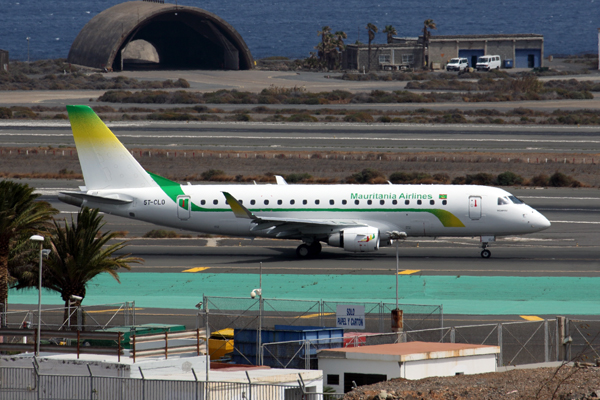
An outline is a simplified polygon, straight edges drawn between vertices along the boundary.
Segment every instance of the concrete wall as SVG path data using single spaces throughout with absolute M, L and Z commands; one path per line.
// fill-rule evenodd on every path
M 412 55 L 413 61 L 411 65 L 418 68 L 421 64 L 422 54 L 422 48 L 419 46 L 396 46 L 377 44 L 373 44 L 371 48 L 371 71 L 377 71 L 381 70 L 380 65 L 380 55 L 384 55 L 389 56 L 390 64 L 397 65 L 403 64 L 403 55 Z M 360 72 L 369 70 L 369 57 L 368 46 L 363 45 L 359 46 L 348 46 L 342 56 L 342 68 L 346 70 L 357 70 Z
M 324 386 L 330 386 L 334 388 L 337 393 L 343 393 L 344 387 L 344 373 L 377 374 L 387 375 L 387 380 L 400 377 L 400 367 L 398 361 L 380 361 L 362 360 L 364 361 L 341 359 L 323 359 L 319 358 L 319 367 L 323 372 L 323 382 Z M 339 375 L 339 385 L 333 385 L 328 383 L 327 379 L 327 375 Z
M 408 379 L 422 379 L 426 377 L 437 376 L 453 376 L 457 374 L 465 374 L 465 375 L 494 372 L 496 368 L 496 354 L 485 355 L 428 360 L 412 361 L 403 364 L 401 368 L 401 377 Z
M 513 63 L 516 57 L 515 51 L 521 49 L 533 49 L 538 50 L 541 55 L 539 65 L 535 64 L 537 68 L 543 66 L 543 38 L 535 38 L 529 39 L 525 37 L 497 38 L 467 38 L 445 39 L 443 37 L 433 38 L 429 45 L 429 58 L 431 63 L 439 63 L 441 68 L 444 69 L 449 59 L 459 56 L 460 50 L 482 50 L 485 55 L 500 55 L 503 67 L 505 59 L 512 59 Z
M 337 393 L 342 393 L 344 388 L 344 373 L 379 374 L 387 376 L 387 380 L 401 377 L 407 379 L 420 379 L 433 376 L 453 376 L 458 373 L 471 374 L 494 372 L 496 368 L 496 354 L 491 354 L 484 355 L 413 361 L 402 363 L 395 361 L 377 360 L 355 360 L 341 359 L 319 358 L 319 367 L 323 372 L 323 385 L 334 387 Z M 327 375 L 339 375 L 339 385 L 333 385 L 327 382 Z

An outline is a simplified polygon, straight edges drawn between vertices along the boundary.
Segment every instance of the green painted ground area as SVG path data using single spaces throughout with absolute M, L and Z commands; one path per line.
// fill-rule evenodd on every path
M 413 276 L 399 276 L 400 303 L 438 305 L 442 303 L 444 314 L 480 314 L 484 315 L 519 314 L 600 314 L 600 278 L 532 277 Z M 258 287 L 259 275 L 249 274 L 170 273 L 120 273 L 121 285 L 107 275 L 96 278 L 90 284 L 83 304 L 88 305 L 135 301 L 137 307 L 180 308 L 193 309 L 203 295 L 249 298 L 251 290 Z M 263 294 L 266 299 L 329 300 L 357 303 L 364 302 L 395 302 L 395 276 L 367 275 L 263 275 Z M 10 290 L 9 302 L 15 304 L 37 304 L 37 290 L 20 291 Z M 58 294 L 44 290 L 42 304 L 64 304 Z

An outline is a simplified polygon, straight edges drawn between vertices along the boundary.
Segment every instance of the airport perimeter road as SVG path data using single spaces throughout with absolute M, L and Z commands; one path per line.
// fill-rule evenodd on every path
M 224 150 L 244 152 L 272 150 L 279 151 L 354 151 L 391 152 L 436 151 L 452 153 L 458 151 L 523 152 L 539 153 L 548 152 L 600 153 L 600 127 L 576 126 L 530 126 L 447 125 L 374 124 L 316 123 L 312 124 L 236 123 L 232 122 L 212 123 L 189 122 L 185 123 L 117 122 L 107 124 L 127 148 L 155 148 L 192 151 L 211 150 Z M 65 121 L 2 121 L 0 125 L 0 147 L 74 146 L 70 125 Z
M 600 277 L 600 244 L 597 239 L 600 228 L 600 192 L 596 189 L 510 189 L 513 193 L 546 215 L 553 225 L 546 231 L 519 237 L 501 238 L 490 247 L 493 256 L 487 260 L 480 258 L 479 238 L 410 238 L 399 244 L 400 268 L 408 274 L 455 276 Z M 145 233 L 158 227 L 147 223 L 106 215 L 106 228 L 112 231 L 127 231 L 130 241 L 126 251 L 144 259 L 145 263 L 133 267 L 133 272 L 180 272 L 192 269 L 199 273 L 241 273 L 258 274 L 259 263 L 263 262 L 263 272 L 269 274 L 323 274 L 386 275 L 395 272 L 395 247 L 385 247 L 374 253 L 355 254 L 325 245 L 319 260 L 299 260 L 295 254 L 296 241 L 232 238 L 209 238 L 197 237 L 197 233 L 187 232 L 194 237 L 187 239 L 140 239 Z M 63 213 L 59 216 L 69 218 L 78 209 L 56 201 L 57 187 L 44 187 L 42 198 L 49 201 Z M 43 186 L 40 181 L 31 181 L 37 187 Z M 67 184 L 61 181 L 61 188 Z M 51 181 L 43 181 L 49 186 Z

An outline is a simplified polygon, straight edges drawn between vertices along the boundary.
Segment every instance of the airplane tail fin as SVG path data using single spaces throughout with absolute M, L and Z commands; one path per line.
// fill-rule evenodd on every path
M 151 187 L 157 187 L 156 183 L 90 107 L 79 105 L 68 105 L 67 110 L 87 190 L 100 189 L 113 189 Z

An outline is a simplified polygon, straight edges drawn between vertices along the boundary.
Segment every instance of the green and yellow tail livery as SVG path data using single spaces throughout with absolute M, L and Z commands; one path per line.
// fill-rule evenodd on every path
M 87 190 L 134 188 L 154 187 L 158 186 L 155 182 L 90 107 L 79 105 L 68 105 L 67 109 Z

